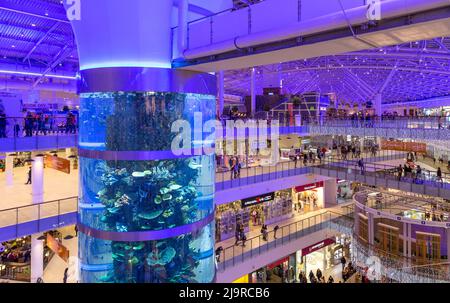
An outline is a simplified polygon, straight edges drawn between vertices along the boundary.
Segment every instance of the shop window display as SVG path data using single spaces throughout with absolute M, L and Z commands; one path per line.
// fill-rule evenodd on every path
M 244 228 L 244 232 L 248 232 L 252 230 L 259 230 L 263 224 L 269 225 L 290 218 L 293 214 L 292 199 L 290 189 L 269 194 L 238 201 L 218 206 L 216 213 L 216 241 L 222 241 L 229 238 L 234 237 L 237 224 L 239 223 Z

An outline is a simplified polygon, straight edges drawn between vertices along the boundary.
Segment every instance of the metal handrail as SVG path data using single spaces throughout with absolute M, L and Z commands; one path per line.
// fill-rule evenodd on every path
M 48 201 L 31 204 L 22 206 L 5 209 L 1 209 L 0 212 L 4 212 L 19 209 L 24 208 L 28 208 L 34 206 L 38 206 L 52 203 L 65 201 L 66 200 L 77 199 L 78 201 L 78 196 L 72 196 L 74 197 L 62 198 L 64 199 L 59 199 Z
M 236 178 L 231 178 L 232 171 L 228 167 L 224 170 L 216 172 L 216 182 L 222 183 L 228 181 L 238 186 L 256 182 L 256 178 L 262 177 L 269 179 L 261 181 L 266 181 L 283 177 L 298 175 L 298 171 L 306 168 L 323 166 L 323 165 L 332 163 L 343 164 L 350 160 L 343 160 L 333 156 L 328 155 L 320 160 L 317 159 L 310 163 L 309 159 L 304 166 L 302 159 L 298 160 L 296 166 L 293 160 L 279 162 L 275 165 L 261 166 L 256 166 L 244 168 L 241 169 L 241 176 Z M 374 157 L 367 158 L 366 161 L 383 161 L 404 158 L 406 153 L 391 151 L 381 151 Z M 271 175 L 275 173 L 276 174 L 275 178 Z M 230 178 L 225 177 L 228 173 Z M 355 162 L 350 164 L 353 165 L 358 162 Z M 250 182 L 252 178 L 254 182 Z
M 78 197 L 71 197 L 69 198 L 61 199 L 12 208 L 0 210 L 0 215 L 4 214 L 8 215 L 11 214 L 15 214 L 15 219 L 11 218 L 12 220 L 7 219 L 1 222 L 0 229 L 5 232 L 4 236 L 15 238 L 19 237 L 21 233 L 20 230 L 25 228 L 24 232 L 30 232 L 29 222 L 35 222 L 37 232 L 40 232 L 43 227 L 47 226 L 46 231 L 50 224 L 60 226 L 62 217 L 78 212 Z M 57 206 L 56 210 L 50 209 L 45 209 L 46 206 L 53 206 Z M 52 223 L 50 223 L 57 219 L 57 223 Z M 23 218 L 20 217 L 25 215 L 29 217 Z
M 370 163 L 364 162 L 364 167 L 362 170 L 358 165 L 358 161 L 352 160 L 340 160 L 335 158 L 331 159 L 327 158 L 322 161 L 325 162 L 321 165 L 327 168 L 333 167 L 336 168 L 336 166 L 332 164 L 344 164 L 344 166 L 337 166 L 341 169 L 353 169 L 353 168 L 359 170 L 362 175 L 370 175 L 372 174 L 377 175 L 382 173 L 384 177 L 391 175 L 395 177 L 399 181 L 409 181 L 413 183 L 416 183 L 420 181 L 431 181 L 436 184 L 440 184 L 442 188 L 450 182 L 450 173 L 446 173 L 442 172 L 442 176 L 440 180 L 432 180 L 437 178 L 437 170 L 433 171 L 427 170 L 422 168 L 422 171 L 420 175 L 416 174 L 414 171 L 405 175 L 403 170 L 401 177 L 399 174 L 398 166 L 374 163 Z
M 321 230 L 325 227 L 328 228 L 333 228 L 329 225 L 323 225 L 331 222 L 336 219 L 346 218 L 353 221 L 353 217 L 347 214 L 341 214 L 331 211 L 326 211 L 326 212 L 308 217 L 279 227 L 278 231 L 276 233 L 280 237 L 275 237 L 275 231 L 273 230 L 267 232 L 267 241 L 265 241 L 262 234 L 258 235 L 246 240 L 245 243 L 250 245 L 250 249 L 247 250 L 242 246 L 231 245 L 221 250 L 219 255 L 219 259 L 217 263 L 219 269 L 223 271 L 228 267 L 231 266 L 226 264 L 231 262 L 233 266 L 246 260 L 246 254 L 248 259 L 284 244 L 314 232 Z M 240 253 L 236 254 L 237 247 L 240 247 Z

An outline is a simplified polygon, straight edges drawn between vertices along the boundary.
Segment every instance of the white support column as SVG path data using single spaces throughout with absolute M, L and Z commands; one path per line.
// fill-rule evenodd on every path
M 31 169 L 32 191 L 32 200 L 33 204 L 35 204 L 43 202 L 43 198 L 44 190 L 43 186 L 44 184 L 44 171 L 43 156 L 34 156 Z M 41 235 L 37 234 L 32 236 L 31 247 L 31 283 L 36 283 L 37 279 L 43 277 L 43 255 L 44 251 L 43 246 L 43 241 L 36 239 Z M 38 213 L 36 213 L 37 218 Z
M 13 171 L 14 161 L 14 157 L 7 154 L 6 153 L 5 160 L 5 166 L 6 184 L 8 186 L 13 186 L 13 177 L 14 179 Z
M 220 118 L 221 115 L 223 115 L 224 103 L 224 71 L 219 71 L 218 78 L 219 78 L 218 85 L 218 90 L 219 96 L 218 94 L 219 104 L 219 114 L 218 118 Z
M 330 179 L 324 181 L 324 207 L 327 208 L 332 207 L 337 205 L 337 188 L 336 179 Z
M 374 215 L 370 213 L 368 213 L 368 231 L 369 243 L 370 245 L 374 245 Z
M 256 112 L 256 87 L 255 89 L 256 83 L 256 73 L 255 68 L 251 68 L 251 115 L 253 118 Z
M 375 95 L 374 102 L 375 115 L 377 116 L 381 116 L 383 112 L 382 103 L 382 95 L 379 93 Z
M 178 51 L 178 57 L 182 57 L 183 56 L 183 52 L 187 49 L 187 43 L 188 33 L 187 35 L 188 27 L 188 11 L 189 1 L 187 0 L 179 0 L 178 3 L 178 39 L 177 43 Z
M 32 182 L 32 198 L 33 204 L 39 203 L 43 202 L 44 186 L 44 172 L 43 157 L 38 156 L 40 157 L 34 157 L 32 164 L 32 174 L 31 178 Z
M 43 267 L 44 247 L 43 240 L 40 240 L 36 239 L 40 236 L 39 234 L 31 235 L 31 283 L 36 283 L 38 279 L 43 277 L 44 265 Z

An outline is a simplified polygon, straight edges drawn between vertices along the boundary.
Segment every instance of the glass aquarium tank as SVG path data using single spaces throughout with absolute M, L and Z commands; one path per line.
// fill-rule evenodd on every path
M 203 283 L 212 282 L 215 274 L 214 243 L 214 186 L 215 154 L 185 155 L 177 156 L 172 153 L 172 142 L 177 134 L 170 129 L 176 120 L 187 120 L 192 127 L 191 138 L 194 138 L 194 113 L 202 112 L 203 121 L 215 119 L 215 96 L 194 94 L 139 92 L 129 92 L 81 94 L 79 146 L 81 150 L 93 151 L 100 156 L 84 157 L 80 153 L 80 195 L 79 210 L 80 224 L 91 230 L 125 235 L 121 241 L 103 238 L 96 238 L 80 231 L 79 238 L 79 251 L 81 283 L 151 283 L 164 282 L 185 283 L 198 282 Z M 162 230 L 166 236 L 162 239 L 136 242 L 127 240 L 126 234 L 136 234 Z M 176 227 L 196 226 L 183 234 L 173 232 Z M 132 152 L 131 160 L 129 155 L 123 158 L 123 152 Z M 204 133 L 202 140 L 208 135 Z

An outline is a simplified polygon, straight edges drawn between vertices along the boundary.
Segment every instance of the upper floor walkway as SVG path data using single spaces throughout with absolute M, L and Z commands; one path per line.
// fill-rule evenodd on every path
M 365 119 L 354 119 L 349 117 L 343 118 L 327 118 L 320 121 L 315 121 L 308 124 L 308 130 L 311 135 L 349 135 L 363 137 L 368 136 L 386 138 L 413 139 L 414 140 L 441 140 L 445 141 L 450 139 L 450 119 L 447 117 L 384 117 L 372 116 Z
M 273 224 L 268 226 L 267 238 L 265 240 L 258 230 L 248 233 L 245 245 L 240 244 L 236 246 L 234 238 L 223 241 L 216 244 L 216 249 L 220 247 L 217 265 L 217 282 L 229 283 L 245 275 L 305 248 L 316 244 L 340 234 L 352 234 L 353 226 L 352 208 L 347 205 L 324 210 L 316 211 L 310 214 L 294 216 L 287 220 Z M 280 227 L 277 231 L 273 230 L 276 224 Z
M 273 132 L 279 135 L 289 135 L 294 134 L 300 136 L 323 135 L 349 135 L 361 137 L 369 136 L 374 137 L 441 141 L 450 140 L 450 118 L 441 117 L 380 117 L 372 116 L 366 120 L 346 118 L 332 118 L 296 120 L 288 113 L 272 120 L 268 115 L 265 124 L 260 124 L 261 120 L 256 120 L 256 124 L 249 124 L 249 120 L 237 122 L 232 120 L 233 133 L 227 129 L 227 121 L 222 121 L 223 127 L 222 131 L 216 131 L 216 139 L 242 139 L 257 136 L 258 132 L 257 126 L 266 127 L 267 136 L 271 136 Z M 3 131 L 0 124 L 0 152 L 17 152 L 41 150 L 51 150 L 65 148 L 78 147 L 78 127 L 67 127 L 63 124 L 35 124 L 27 130 L 21 126 L 16 132 L 13 125 L 18 118 L 7 118 L 8 125 Z M 275 130 L 270 124 L 276 120 L 279 127 Z M 241 130 L 236 130 L 243 125 Z

